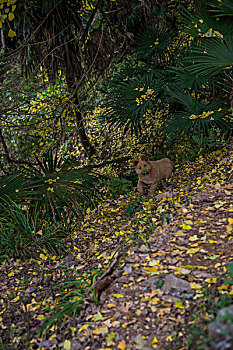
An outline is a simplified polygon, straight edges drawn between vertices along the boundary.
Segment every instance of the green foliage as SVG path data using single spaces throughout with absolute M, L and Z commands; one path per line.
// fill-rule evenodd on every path
M 99 178 L 94 172 L 87 168 L 78 168 L 70 162 L 69 158 L 66 159 L 59 157 L 57 152 L 53 154 L 52 150 L 48 150 L 40 159 L 36 156 L 37 164 L 28 171 L 29 174 L 27 184 L 28 188 L 31 188 L 30 205 L 31 211 L 37 210 L 44 211 L 45 215 L 54 221 L 62 221 L 68 224 L 68 214 L 71 213 L 79 217 L 80 213 L 77 209 L 77 203 L 93 202 L 97 195 L 97 185 Z
M 159 58 L 160 60 L 165 57 L 164 52 L 168 47 L 170 43 L 170 36 L 171 34 L 169 30 L 165 28 L 161 27 L 156 28 L 148 27 L 139 33 L 135 42 L 136 47 L 136 51 L 138 55 L 142 60 L 146 60 L 148 59 L 156 62 Z
M 6 175 L 1 177 L 0 180 L 0 205 L 4 204 L 5 200 L 9 199 L 13 201 L 18 202 L 22 199 L 22 191 L 24 187 L 25 183 L 25 178 L 26 174 L 22 172 L 17 172 L 14 174 Z
M 146 167 L 145 166 L 142 170 L 142 174 L 146 174 L 148 172 L 148 168 Z
M 103 181 L 102 184 L 104 187 L 107 193 L 107 196 L 114 197 L 118 195 L 121 195 L 129 193 L 132 189 L 132 183 L 128 180 L 124 179 L 120 179 L 116 177 L 111 176 L 109 179 Z
M 125 132 L 129 130 L 138 134 L 140 132 L 147 112 L 152 109 L 154 104 L 159 99 L 158 88 L 158 82 L 153 80 L 148 75 L 143 77 L 138 76 L 129 78 L 124 72 L 114 80 L 111 84 L 108 96 L 108 100 L 105 104 L 106 111 L 104 115 L 111 127 L 113 124 L 117 127 L 123 127 Z
M 183 62 L 187 63 L 186 68 L 191 74 L 199 76 L 207 76 L 216 75 L 223 72 L 224 70 L 228 70 L 232 71 L 233 57 L 233 40 L 231 35 L 229 38 L 224 38 L 224 41 L 220 38 L 207 38 L 201 42 L 199 46 L 192 49 L 191 55 L 183 58 Z M 226 80 L 225 84 L 226 86 L 227 82 Z M 226 72 L 229 73 L 229 71 L 225 71 Z
M 195 322 L 189 329 L 188 345 L 190 349 L 195 349 L 200 350 L 209 349 L 213 344 L 213 340 L 208 337 L 207 327 L 207 323 L 214 321 L 215 318 L 219 310 L 228 306 L 232 304 L 232 299 L 231 295 L 221 295 L 219 291 L 211 287 L 207 286 L 202 289 L 204 295 L 198 301 L 198 314 L 194 310 L 193 317 Z M 227 266 L 227 273 L 223 276 L 224 278 L 222 282 L 223 285 L 233 285 L 233 264 L 229 263 Z M 226 314 L 224 318 L 220 321 L 231 325 L 233 320 L 231 314 Z M 196 306 L 193 307 L 196 308 Z
M 204 38 L 202 39 L 210 38 L 214 38 L 224 36 L 224 38 L 231 35 L 233 28 L 232 21 L 228 17 L 224 17 L 224 14 L 218 13 L 218 15 L 213 15 L 214 11 L 212 4 L 206 6 L 202 6 L 199 1 L 195 1 L 195 11 L 190 11 L 184 8 L 183 7 L 182 11 L 180 15 L 180 21 L 185 25 L 181 27 L 183 31 L 193 38 Z
M 227 266 L 227 270 L 230 276 L 233 277 L 233 263 L 228 263 Z
M 1 232 L 0 251 L 1 260 L 10 257 L 28 257 L 45 249 L 54 254 L 57 254 L 65 251 L 65 248 L 63 240 L 67 235 L 61 226 L 52 224 L 46 221 L 44 215 L 36 211 L 31 215 L 28 210 L 22 208 L 14 202 L 8 199 L 2 206 L 0 228 Z
M 107 97 L 106 110 L 105 114 L 108 122 L 112 125 L 139 133 L 145 124 L 145 119 L 149 117 L 156 119 L 156 114 L 157 109 L 169 108 L 169 118 L 165 117 L 163 125 L 164 134 L 168 137 L 179 139 L 185 137 L 196 137 L 205 139 L 210 137 L 211 130 L 218 129 L 228 138 L 232 133 L 232 121 L 228 114 L 232 84 L 230 76 L 233 62 L 233 42 L 232 37 L 233 25 L 227 16 L 219 18 L 213 16 L 212 7 L 203 7 L 196 2 L 192 12 L 183 8 L 180 16 L 180 25 L 177 43 L 172 43 L 174 31 L 168 30 L 169 26 L 165 29 L 161 26 L 148 27 L 141 31 L 135 42 L 138 56 L 141 60 L 137 67 L 132 67 L 119 74 L 112 82 Z M 144 100 L 146 89 L 150 89 L 154 92 Z
M 141 212 L 139 211 L 143 210 L 143 206 L 141 201 L 135 200 L 130 203 L 130 204 L 126 209 L 126 213 L 128 214 L 132 217 L 134 216 L 136 212 Z
M 205 150 L 209 149 L 209 150 L 214 148 L 217 146 L 223 146 L 225 145 L 225 141 L 223 140 L 221 140 L 221 131 L 222 130 L 213 128 L 209 130 L 209 135 L 210 136 L 206 137 L 202 135 L 200 137 L 197 135 L 193 135 L 192 137 L 193 141 L 197 144 L 199 151 L 202 149 Z
M 164 133 L 173 137 L 183 137 L 196 135 L 200 138 L 202 134 L 204 138 L 208 138 L 211 128 L 219 129 L 228 136 L 231 134 L 232 128 L 232 123 L 231 118 L 226 116 L 227 108 L 221 108 L 219 103 L 209 103 L 204 100 L 196 99 L 190 94 L 183 91 L 174 87 L 168 89 L 168 91 L 171 95 L 173 99 L 179 103 L 181 107 L 181 111 L 175 112 L 173 116 L 164 123 Z
M 59 304 L 55 306 L 52 312 L 49 313 L 42 325 L 40 332 L 41 334 L 54 323 L 58 322 L 59 323 L 65 316 L 70 315 L 75 316 L 81 309 L 83 305 L 84 301 L 90 298 L 90 293 L 92 293 L 94 301 L 98 302 L 94 287 L 96 280 L 103 272 L 102 270 L 89 271 L 85 271 L 85 274 L 80 273 L 72 268 L 68 268 L 65 266 L 59 266 L 65 270 L 67 282 L 62 283 L 56 286 L 60 289 L 61 293 L 61 300 Z
M 215 5 L 217 14 L 218 16 L 222 16 L 226 15 L 229 16 L 233 16 L 233 4 L 231 0 L 226 0 L 218 1 L 220 0 L 216 1 L 215 0 Z

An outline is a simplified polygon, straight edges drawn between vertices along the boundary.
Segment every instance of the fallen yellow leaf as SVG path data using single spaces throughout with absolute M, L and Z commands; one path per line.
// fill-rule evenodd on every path
M 118 298 L 122 298 L 125 297 L 121 294 L 113 294 L 114 297 L 118 299 Z
M 175 307 L 182 309 L 185 309 L 185 307 L 182 302 L 175 301 Z
M 198 290 L 202 288 L 203 287 L 199 284 L 194 282 L 192 283 L 191 281 L 190 285 L 192 289 L 194 289 Z
M 100 312 L 98 310 L 97 314 L 93 315 L 93 319 L 95 322 L 98 321 L 105 319 L 104 318 Z
M 43 254 L 41 252 L 40 257 L 42 260 L 47 260 L 47 257 Z
M 106 307 L 112 308 L 116 307 L 116 304 L 112 303 L 110 303 L 106 305 L 108 306 Z
M 149 304 L 155 305 L 156 303 L 157 305 L 160 300 L 161 299 L 156 297 L 152 299 L 149 301 Z
M 181 224 L 180 227 L 184 228 L 182 229 L 188 230 L 192 228 L 190 225 L 186 224 Z
M 126 344 L 125 340 L 123 340 L 118 344 L 117 348 L 119 348 L 121 350 L 125 350 L 126 346 Z
M 71 348 L 71 341 L 69 340 L 65 340 L 63 346 L 64 349 L 66 350 L 70 350 Z
M 152 344 L 154 344 L 158 343 L 158 341 L 156 337 L 157 336 L 155 336 L 152 342 Z
M 208 240 L 210 244 L 217 244 L 217 241 L 212 240 Z
M 80 331 L 84 330 L 88 329 L 89 325 L 90 324 L 86 324 L 82 326 L 81 326 L 78 331 L 78 332 L 82 332 Z
M 20 298 L 21 297 L 17 296 L 12 300 L 10 301 L 12 302 L 17 302 Z
M 187 254 L 194 254 L 198 252 L 201 248 L 191 248 L 187 250 L 186 253 Z
M 198 240 L 198 239 L 197 235 L 193 235 L 195 236 L 191 236 L 189 239 L 190 241 L 194 241 Z

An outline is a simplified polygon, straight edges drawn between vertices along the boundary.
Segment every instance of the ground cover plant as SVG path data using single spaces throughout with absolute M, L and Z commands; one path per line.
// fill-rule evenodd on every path
M 232 180 L 233 153 L 232 146 L 232 67 L 233 63 L 232 38 L 232 6 L 229 0 L 215 1 L 140 1 L 43 1 L 39 5 L 32 1 L 11 0 L 0 0 L 1 49 L 0 54 L 0 231 L 0 282 L 1 286 L 0 309 L 0 349 L 83 349 L 87 350 L 168 349 L 227 349 L 232 347 L 232 239 L 233 233 Z M 174 169 L 167 185 L 160 183 L 152 197 L 139 194 L 133 162 L 144 154 L 152 161 L 167 157 L 174 162 Z

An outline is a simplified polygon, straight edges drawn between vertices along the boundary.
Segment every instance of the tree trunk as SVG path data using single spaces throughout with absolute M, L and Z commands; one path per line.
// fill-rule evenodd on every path
M 95 153 L 95 149 L 91 143 L 90 142 L 86 133 L 83 121 L 82 116 L 80 111 L 76 111 L 75 115 L 75 119 L 77 131 L 81 142 L 83 146 L 85 151 L 90 157 L 94 155 Z
M 80 111 L 78 98 L 76 95 L 73 100 L 74 102 L 74 106 L 72 106 L 71 111 L 72 114 L 74 118 L 78 135 L 82 144 L 87 155 L 91 157 L 95 154 L 95 150 L 94 146 L 90 143 L 88 136 L 87 136 L 83 120 L 82 115 Z M 72 69 L 72 65 L 68 66 L 69 68 L 69 71 L 67 67 L 67 70 L 67 81 L 67 86 L 70 94 L 72 97 L 73 92 L 75 89 L 75 84 L 72 84 L 72 80 L 71 79 L 73 70 Z M 75 105 L 75 113 L 72 111 L 72 107 L 73 109 Z

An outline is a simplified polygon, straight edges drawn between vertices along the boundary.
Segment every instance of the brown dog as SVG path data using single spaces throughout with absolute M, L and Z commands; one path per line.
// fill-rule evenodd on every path
M 147 157 L 142 155 L 141 159 L 134 161 L 134 166 L 139 178 L 137 186 L 138 191 L 142 194 L 143 194 L 143 184 L 151 184 L 148 195 L 151 196 L 154 192 L 156 188 L 161 180 L 167 180 L 171 175 L 173 167 L 173 162 L 167 158 L 165 158 L 155 161 L 149 161 Z

